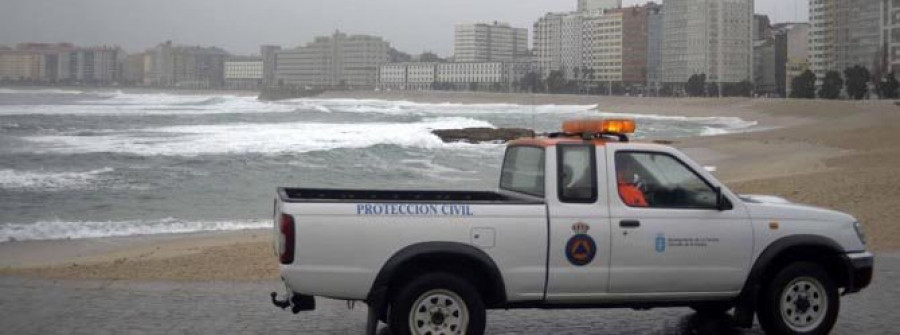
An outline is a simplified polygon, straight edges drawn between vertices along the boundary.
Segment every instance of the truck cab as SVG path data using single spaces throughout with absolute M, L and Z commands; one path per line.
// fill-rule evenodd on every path
M 289 297 L 275 304 L 307 310 L 314 296 L 366 301 L 370 308 L 370 325 L 385 320 L 395 334 L 456 333 L 481 334 L 486 321 L 485 308 L 551 308 L 688 306 L 705 313 L 721 313 L 734 308 L 738 325 L 751 326 L 755 314 L 768 332 L 795 334 L 829 332 L 837 317 L 839 295 L 859 291 L 870 283 L 874 256 L 866 250 L 860 225 L 852 216 L 829 210 L 793 204 L 781 198 L 734 194 L 706 170 L 677 149 L 663 145 L 631 142 L 628 137 L 636 128 L 633 120 L 577 120 L 564 123 L 562 132 L 509 142 L 496 192 L 389 191 L 280 189 L 276 204 L 276 247 Z M 352 245 L 353 253 L 340 252 L 334 242 Z

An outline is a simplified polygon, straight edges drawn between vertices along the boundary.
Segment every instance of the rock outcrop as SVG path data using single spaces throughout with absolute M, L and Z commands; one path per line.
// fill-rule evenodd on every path
M 486 142 L 505 142 L 516 139 L 526 137 L 534 137 L 534 130 L 519 128 L 467 128 L 463 129 L 434 130 L 433 133 L 441 138 L 446 143 L 456 142 L 479 143 Z

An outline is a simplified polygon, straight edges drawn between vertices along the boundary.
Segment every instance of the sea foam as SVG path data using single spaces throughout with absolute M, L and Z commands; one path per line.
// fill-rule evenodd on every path
M 186 233 L 209 231 L 225 231 L 268 228 L 272 226 L 271 220 L 216 220 L 194 221 L 171 218 L 165 218 L 156 220 L 100 221 L 43 221 L 25 224 L 19 223 L 12 223 L 0 224 L 0 242 L 35 240 L 77 239 L 107 237 L 142 235 Z

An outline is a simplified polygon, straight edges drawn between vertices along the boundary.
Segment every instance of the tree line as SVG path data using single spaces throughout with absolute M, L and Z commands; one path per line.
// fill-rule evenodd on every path
M 900 83 L 893 72 L 888 73 L 885 77 L 877 81 L 872 93 L 868 84 L 873 80 L 872 75 L 867 68 L 857 65 L 844 70 L 844 77 L 837 71 L 827 71 L 820 88 L 816 91 L 816 76 L 812 71 L 807 70 L 792 80 L 792 87 L 791 98 L 808 99 L 822 98 L 831 100 L 840 99 L 842 91 L 846 90 L 847 98 L 855 100 L 867 99 L 871 93 L 877 94 L 882 99 L 897 99 L 900 94 Z

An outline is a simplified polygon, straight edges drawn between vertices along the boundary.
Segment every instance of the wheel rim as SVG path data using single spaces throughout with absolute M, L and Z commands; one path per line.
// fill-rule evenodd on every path
M 425 335 L 437 335 L 464 334 L 469 322 L 469 318 L 467 306 L 461 297 L 455 293 L 444 289 L 438 289 L 426 292 L 419 297 L 412 306 L 409 315 L 409 326 L 412 334 Z
M 828 304 L 828 298 L 824 287 L 818 279 L 807 277 L 801 277 L 795 279 L 788 284 L 781 295 L 781 299 L 779 304 L 782 317 L 786 325 L 794 331 L 801 332 L 809 331 L 818 327 L 823 321 L 827 312 Z

